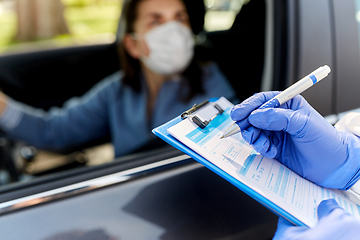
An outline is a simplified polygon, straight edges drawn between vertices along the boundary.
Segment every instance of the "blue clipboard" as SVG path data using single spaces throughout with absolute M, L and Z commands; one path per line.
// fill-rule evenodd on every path
M 262 196 L 254 190 L 247 186 L 224 171 L 204 158 L 169 134 L 167 131 L 167 129 L 173 126 L 182 121 L 181 115 L 158 127 L 153 129 L 152 132 L 166 142 L 176 148 L 188 155 L 198 162 L 229 182 L 248 195 L 278 216 L 280 216 L 284 218 L 295 225 L 302 226 L 308 226 L 279 206 L 270 201 L 266 198 Z

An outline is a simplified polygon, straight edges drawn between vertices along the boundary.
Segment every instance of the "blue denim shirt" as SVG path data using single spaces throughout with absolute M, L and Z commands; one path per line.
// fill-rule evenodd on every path
M 180 86 L 180 81 L 165 81 L 157 97 L 151 119 L 147 119 L 147 100 L 146 91 L 134 92 L 130 87 L 123 85 L 120 80 L 122 75 L 120 71 L 109 76 L 94 86 L 91 90 L 81 97 L 73 98 L 66 102 L 62 108 L 52 108 L 47 112 L 30 107 L 10 99 L 7 107 L 0 118 L 0 126 L 11 138 L 22 140 L 39 148 L 57 150 L 82 144 L 110 134 L 115 151 L 115 156 L 117 157 L 133 151 L 146 143 L 155 137 L 151 131 L 154 128 L 177 116 L 195 104 L 210 98 L 224 96 L 230 100 L 235 98 L 235 93 L 224 76 L 219 70 L 216 64 L 212 63 L 204 67 L 204 94 L 198 94 L 187 103 L 181 102 L 176 94 Z

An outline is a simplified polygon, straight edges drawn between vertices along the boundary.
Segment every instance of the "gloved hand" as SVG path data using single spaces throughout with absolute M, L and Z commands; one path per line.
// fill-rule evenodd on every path
M 279 92 L 267 92 L 254 95 L 232 109 L 231 113 L 231 117 L 239 126 L 244 140 L 253 146 L 255 150 L 267 157 L 276 159 L 300 175 L 315 183 L 324 187 L 348 190 L 360 177 L 358 172 L 360 168 L 360 142 L 358 138 L 352 134 L 343 132 L 339 132 L 330 124 L 299 95 L 277 108 L 257 109 L 261 105 L 276 95 Z
M 339 240 L 343 239 L 345 240 L 360 239 L 360 233 L 359 231 L 360 227 L 360 220 L 351 215 L 341 208 L 334 199 L 329 199 L 321 202 L 318 208 L 318 212 L 319 222 L 314 228 L 302 227 L 295 226 L 290 223 L 283 218 L 279 218 L 278 223 L 277 229 L 273 238 L 273 240 L 280 240 L 305 239 L 309 240 L 313 239 L 320 240 Z
M 343 131 L 347 132 L 352 133 L 360 137 L 360 113 L 354 112 L 350 112 L 343 117 L 335 124 L 335 128 L 339 131 Z

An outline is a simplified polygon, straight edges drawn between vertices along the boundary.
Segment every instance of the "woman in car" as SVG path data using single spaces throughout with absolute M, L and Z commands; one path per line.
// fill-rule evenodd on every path
M 117 72 L 101 81 L 82 97 L 72 99 L 65 103 L 63 108 L 54 108 L 47 112 L 26 106 L 4 95 L 0 95 L 0 128 L 12 138 L 22 140 L 39 148 L 55 150 L 61 150 L 71 147 L 78 146 L 110 134 L 116 157 L 134 151 L 154 138 L 151 129 L 178 115 L 183 111 L 189 108 L 195 103 L 199 103 L 209 98 L 224 96 L 231 100 L 235 98 L 235 93 L 232 89 L 223 75 L 213 62 L 202 66 L 194 58 L 194 41 L 188 13 L 183 0 L 130 0 L 126 7 L 125 16 L 126 22 L 125 33 L 121 42 L 120 51 L 122 71 Z

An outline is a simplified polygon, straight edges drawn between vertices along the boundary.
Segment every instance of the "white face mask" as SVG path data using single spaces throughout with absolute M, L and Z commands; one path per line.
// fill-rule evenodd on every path
M 145 64 L 145 66 L 154 72 L 163 75 L 169 75 L 179 73 L 186 69 L 191 62 L 194 52 L 194 40 L 190 29 L 177 21 L 169 21 L 145 33 L 143 37 L 150 51 L 149 56 L 142 56 L 140 60 Z

